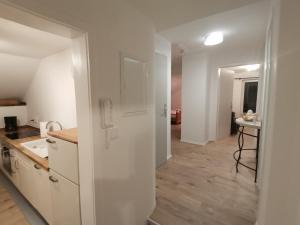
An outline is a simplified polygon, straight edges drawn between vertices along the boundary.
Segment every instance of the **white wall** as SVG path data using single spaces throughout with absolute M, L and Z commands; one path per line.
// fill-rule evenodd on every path
M 0 53 L 0 98 L 16 98 L 14 97 L 22 98 L 24 95 L 28 86 L 30 83 L 36 71 L 39 64 L 40 60 L 35 58 L 25 57 L 13 55 L 8 54 Z
M 231 126 L 232 111 L 233 101 L 232 103 L 233 95 L 234 74 L 232 71 L 225 69 L 220 69 L 219 74 L 220 83 L 219 88 L 219 94 L 218 99 L 219 103 L 218 108 L 218 123 L 217 138 L 220 139 L 226 138 L 230 136 Z
M 300 122 L 298 119 L 300 112 L 300 105 L 299 100 L 300 92 L 299 85 L 300 81 L 299 72 L 300 43 L 299 42 L 300 28 L 298 24 L 300 17 L 299 10 L 300 6 L 300 2 L 296 0 L 290 0 L 278 1 L 274 1 L 273 20 L 271 25 L 272 33 L 267 37 L 271 44 L 270 54 L 267 62 L 271 65 L 270 69 L 269 86 L 266 102 L 268 107 L 266 111 L 267 115 L 263 124 L 264 136 L 264 141 L 261 147 L 265 149 L 265 161 L 262 180 L 262 189 L 260 193 L 260 204 L 258 222 L 259 225 L 296 225 L 300 224 L 300 183 L 299 174 L 300 166 L 299 162 L 300 154 L 299 148 L 300 128 Z M 281 2 L 281 6 L 279 9 L 279 2 Z
M 75 92 L 73 75 L 72 56 L 71 50 L 66 50 L 42 59 L 34 76 L 28 88 L 24 99 L 27 104 L 28 114 L 29 120 L 34 119 L 38 121 L 58 121 L 62 124 L 64 128 L 72 128 L 77 126 L 76 115 L 76 111 Z
M 191 53 L 183 56 L 182 71 L 182 116 L 181 137 L 181 141 L 186 142 L 203 145 L 207 142 L 206 124 L 207 94 L 207 58 L 205 54 L 199 53 Z
M 28 123 L 27 110 L 27 106 L 11 106 L 7 107 L 3 106 L 5 107 L 0 107 L 0 128 L 4 128 L 5 126 L 4 121 L 4 117 L 7 116 L 17 116 L 18 124 L 18 126 L 22 126 L 27 124 Z
M 171 116 L 171 43 L 161 36 L 157 34 L 155 36 L 155 51 L 166 56 L 167 56 L 168 71 L 167 74 L 167 85 L 166 89 L 167 93 L 167 121 L 166 119 L 167 127 L 167 135 L 166 133 L 167 139 L 167 157 L 168 159 L 172 157 L 171 150 L 171 122 L 170 124 Z

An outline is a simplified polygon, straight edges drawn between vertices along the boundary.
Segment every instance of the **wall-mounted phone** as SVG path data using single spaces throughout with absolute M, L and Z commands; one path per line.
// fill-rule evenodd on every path
M 106 129 L 111 128 L 114 126 L 113 123 L 113 115 L 112 117 L 113 111 L 113 104 L 111 99 L 110 98 L 106 98 L 104 99 L 100 99 L 99 104 L 100 108 L 101 126 L 102 129 Z
M 100 114 L 101 124 L 101 128 L 105 130 L 105 145 L 106 149 L 108 149 L 110 145 L 110 139 L 111 141 L 110 134 L 110 129 L 111 131 L 114 127 L 113 120 L 113 104 L 111 99 L 109 98 L 104 98 L 99 100 Z

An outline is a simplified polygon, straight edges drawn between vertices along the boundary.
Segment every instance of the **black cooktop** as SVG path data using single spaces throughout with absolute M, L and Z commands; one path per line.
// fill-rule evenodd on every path
M 21 131 L 8 132 L 6 133 L 6 137 L 8 137 L 10 139 L 20 139 L 28 137 L 36 136 L 40 135 L 40 131 L 38 130 L 19 130 Z

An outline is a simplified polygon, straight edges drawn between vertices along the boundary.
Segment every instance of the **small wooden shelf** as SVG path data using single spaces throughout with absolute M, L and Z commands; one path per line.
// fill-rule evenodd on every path
M 26 105 L 26 103 L 18 99 L 0 99 L 0 107 L 4 107 L 15 106 L 22 106 Z

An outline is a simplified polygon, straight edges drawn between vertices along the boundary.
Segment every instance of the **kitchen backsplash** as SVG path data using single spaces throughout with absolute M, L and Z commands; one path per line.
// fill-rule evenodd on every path
M 18 122 L 18 126 L 26 125 L 28 122 L 27 110 L 27 106 L 3 106 L 1 107 L 0 108 L 0 128 L 4 128 L 5 127 L 4 122 L 4 117 L 7 116 L 17 116 Z

